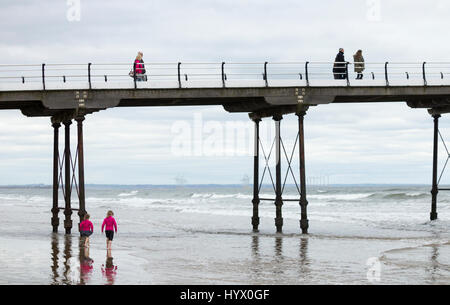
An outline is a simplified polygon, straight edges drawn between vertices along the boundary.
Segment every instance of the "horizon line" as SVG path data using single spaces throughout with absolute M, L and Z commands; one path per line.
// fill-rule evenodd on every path
M 89 184 L 84 184 L 87 186 L 249 186 L 253 186 L 252 184 L 232 183 L 209 183 L 177 184 L 130 184 L 108 183 L 104 184 L 98 183 L 91 183 Z M 394 186 L 431 186 L 430 184 L 418 183 L 332 183 L 328 184 L 311 184 L 308 186 L 320 186 L 324 187 L 329 186 Z M 0 188 L 17 187 L 53 187 L 53 184 L 35 183 L 29 184 L 18 184 L 4 185 L 0 185 Z M 271 186 L 271 184 L 262 184 L 262 186 Z M 295 184 L 286 184 L 286 186 L 295 186 Z

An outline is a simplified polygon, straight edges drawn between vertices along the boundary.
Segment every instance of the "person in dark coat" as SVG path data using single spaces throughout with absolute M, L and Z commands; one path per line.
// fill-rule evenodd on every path
M 344 49 L 342 48 L 340 48 L 338 53 L 335 59 L 333 70 L 334 78 L 337 79 L 346 79 L 346 64 L 344 54 Z

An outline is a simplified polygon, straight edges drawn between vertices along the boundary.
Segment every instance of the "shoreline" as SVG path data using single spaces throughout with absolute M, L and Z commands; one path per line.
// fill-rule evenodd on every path
M 369 258 L 377 258 L 382 264 L 382 276 L 379 284 L 412 284 L 427 281 L 422 269 L 433 262 L 427 260 L 425 251 L 434 247 L 443 250 L 450 248 L 449 236 L 437 238 L 428 233 L 410 236 L 397 236 L 392 232 L 384 237 L 384 230 L 364 236 L 355 235 L 360 229 L 351 225 L 342 226 L 338 234 L 330 234 L 333 230 L 329 223 L 316 223 L 309 235 L 305 236 L 298 232 L 297 221 L 286 221 L 284 234 L 275 234 L 272 222 L 267 219 L 262 220 L 260 233 L 254 233 L 247 229 L 249 218 L 242 216 L 215 216 L 190 213 L 154 212 L 145 227 L 140 223 L 119 222 L 119 232 L 114 238 L 112 253 L 117 269 L 113 284 L 264 284 L 378 284 L 369 282 L 366 277 L 367 269 L 366 263 Z M 19 237 L 0 237 L 0 272 L 5 275 L 0 284 L 20 283 L 51 284 L 51 257 L 58 257 L 58 273 L 72 276 L 73 283 L 80 284 L 70 267 L 77 269 L 81 266 L 78 232 L 68 235 L 48 233 L 48 224 L 41 224 L 35 235 L 26 233 Z M 90 254 L 94 262 L 92 272 L 86 284 L 107 284 L 112 281 L 104 276 L 101 270 L 106 261 L 106 247 L 97 225 L 91 240 Z M 442 279 L 436 279 L 435 283 L 450 281 L 445 258 L 438 270 L 444 273 Z M 402 261 L 411 260 L 408 277 L 402 274 Z M 58 241 L 56 254 L 52 242 L 55 237 Z M 67 284 L 68 278 L 64 278 L 57 283 Z M 415 252 L 420 253 L 411 259 L 410 254 Z M 9 264 L 9 273 L 2 269 Z M 9 234 L 2 228 L 2 236 Z M 29 265 L 33 266 L 33 272 L 29 272 Z M 28 280 L 22 276 L 29 273 Z M 169 217 L 171 221 L 160 221 Z M 409 278 L 414 273 L 414 279 Z

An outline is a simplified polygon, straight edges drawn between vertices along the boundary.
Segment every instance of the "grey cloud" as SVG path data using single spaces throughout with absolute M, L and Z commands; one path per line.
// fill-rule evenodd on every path
M 353 51 L 362 47 L 367 61 L 444 61 L 448 59 L 447 42 L 443 39 L 450 24 L 447 17 L 448 1 L 381 1 L 381 22 L 368 22 L 366 2 L 358 0 L 326 1 L 272 1 L 250 0 L 229 1 L 209 0 L 175 1 L 117 1 L 82 0 L 81 22 L 68 22 L 66 1 L 3 1 L 0 5 L 0 63 L 87 62 L 130 62 L 138 49 L 142 50 L 146 61 L 275 61 L 333 60 L 338 48 L 343 46 L 349 59 Z M 306 118 L 308 176 L 326 173 L 339 177 L 339 182 L 385 182 L 428 183 L 431 170 L 431 145 L 432 121 L 426 111 L 409 109 L 404 103 L 384 104 L 326 105 L 311 108 Z M 85 123 L 87 183 L 172 183 L 176 175 L 183 174 L 190 183 L 238 183 L 243 174 L 252 174 L 252 157 L 222 157 L 182 158 L 169 154 L 173 136 L 169 130 L 174 121 L 181 120 L 192 123 L 194 113 L 200 113 L 204 121 L 248 121 L 247 114 L 228 114 L 220 107 L 201 107 L 157 108 L 144 109 L 111 109 L 88 116 Z M 0 112 L 0 171 L 7 174 L 0 176 L 0 184 L 51 182 L 52 130 L 48 118 L 26 118 L 16 111 Z M 295 116 L 286 116 L 282 123 L 286 145 L 292 145 L 296 135 L 297 122 Z M 443 133 L 450 141 L 450 123 L 443 118 L 441 124 Z M 273 129 L 272 121 L 266 119 L 264 125 Z M 441 166 L 445 159 L 441 153 Z

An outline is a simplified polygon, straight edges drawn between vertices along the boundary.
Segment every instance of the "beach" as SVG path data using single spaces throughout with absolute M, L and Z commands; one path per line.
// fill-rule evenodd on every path
M 0 187 L 0 208 L 2 219 L 0 226 L 0 284 L 82 284 L 247 284 L 251 285 L 302 284 L 450 284 L 450 204 L 450 196 L 442 194 L 438 203 L 439 221 L 429 222 L 429 186 L 318 186 L 310 188 L 308 199 L 310 234 L 302 235 L 299 227 L 300 209 L 297 202 L 285 202 L 283 209 L 284 225 L 282 234 L 275 234 L 275 208 L 272 202 L 262 202 L 260 208 L 261 223 L 259 233 L 252 232 L 251 221 L 252 206 L 250 186 L 233 186 L 88 186 L 86 202 L 94 227 L 89 250 L 83 247 L 77 230 L 78 216 L 74 213 L 72 234 L 66 236 L 61 225 L 57 234 L 51 233 L 51 187 Z M 102 220 L 110 208 L 114 211 L 119 229 L 114 238 L 111 253 L 107 253 L 104 233 L 100 233 Z M 285 198 L 296 198 L 295 188 L 287 187 Z M 64 216 L 61 211 L 59 215 L 62 224 Z M 73 208 L 78 207 L 74 198 Z

